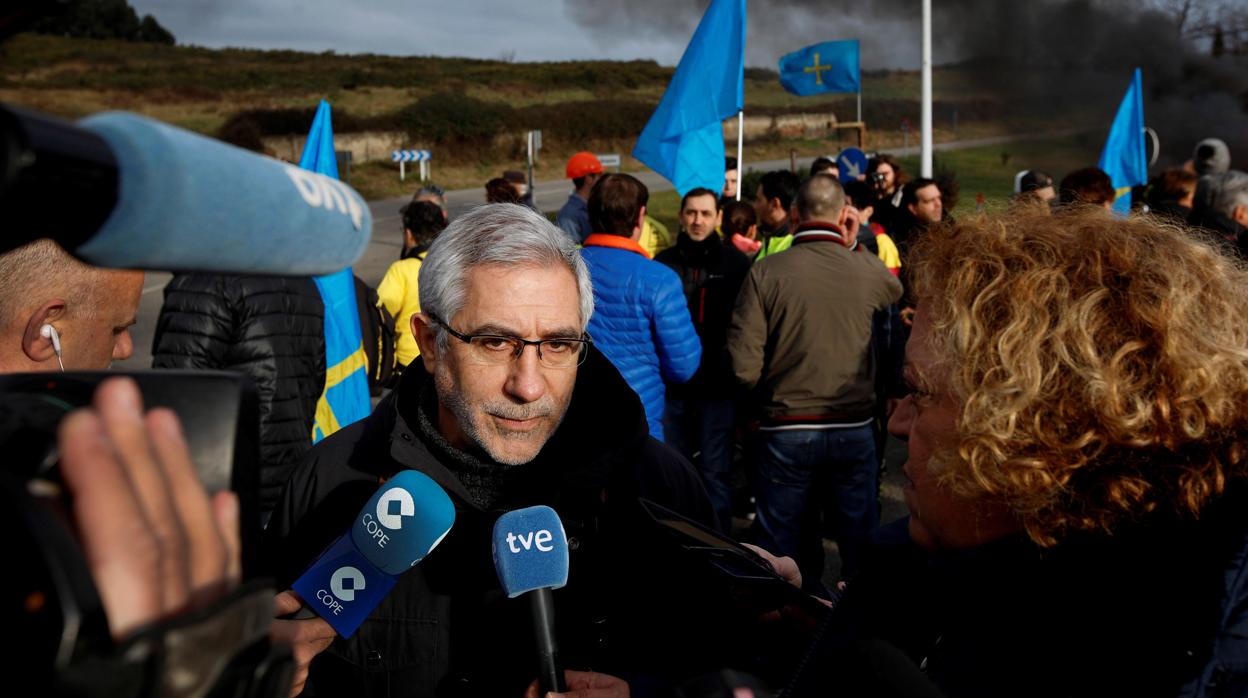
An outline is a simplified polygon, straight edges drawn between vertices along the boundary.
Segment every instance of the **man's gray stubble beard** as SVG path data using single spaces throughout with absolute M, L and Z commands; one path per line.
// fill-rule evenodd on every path
M 479 415 L 491 415 L 512 419 L 525 419 L 549 416 L 555 414 L 555 405 L 548 394 L 536 402 L 523 405 L 508 403 L 485 404 L 479 413 L 463 397 L 447 369 L 440 366 L 434 373 L 435 390 L 440 403 L 450 409 L 461 429 L 473 444 L 497 463 L 511 466 L 522 465 L 533 460 L 516 461 L 504 458 L 489 447 L 482 433 L 482 426 L 474 419 Z M 534 456 L 540 453 L 546 442 L 558 429 L 566 415 L 566 404 Z M 533 435 L 523 432 L 513 432 L 499 431 L 501 438 L 532 439 Z

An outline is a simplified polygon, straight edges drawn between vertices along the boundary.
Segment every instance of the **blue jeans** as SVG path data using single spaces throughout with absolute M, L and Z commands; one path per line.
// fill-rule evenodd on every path
M 825 511 L 832 517 L 842 561 L 842 579 L 850 579 L 858 570 L 860 544 L 878 527 L 877 466 L 873 433 L 870 425 L 839 429 L 802 429 L 760 432 L 760 448 L 756 492 L 758 528 L 761 546 L 774 554 L 795 557 L 802 574 L 807 591 L 819 591 L 824 568 L 820 514 Z
M 731 399 L 669 398 L 666 403 L 664 419 L 665 442 L 690 460 L 696 467 L 706 488 L 722 530 L 726 533 L 732 532 L 732 502 L 733 492 L 732 473 L 734 450 L 735 405 Z

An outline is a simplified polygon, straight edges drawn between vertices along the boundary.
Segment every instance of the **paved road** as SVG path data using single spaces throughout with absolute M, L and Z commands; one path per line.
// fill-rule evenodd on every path
M 406 197 L 368 202 L 375 222 L 372 240 L 363 257 L 354 266 L 355 272 L 361 279 L 374 286 L 380 281 L 390 263 L 398 258 L 401 241 L 399 209 L 410 199 Z M 172 276 L 168 273 L 148 272 L 136 324 L 132 331 L 136 351 L 131 359 L 117 364 L 119 368 L 137 369 L 150 367 L 150 354 L 156 319 L 162 302 L 162 290 Z M 570 183 L 565 180 L 538 182 L 534 187 L 536 204 L 544 211 L 556 211 L 565 202 L 570 192 Z M 1060 134 L 1049 133 L 1030 136 L 1009 136 L 964 140 L 937 144 L 934 150 L 943 151 L 965 149 L 1038 138 L 1050 138 Z M 472 207 L 484 203 L 483 188 L 448 191 L 448 202 L 452 218 Z M 651 170 L 634 174 L 654 193 L 673 189 L 668 181 Z M 789 159 L 747 163 L 746 170 L 772 170 L 789 168 Z M 918 154 L 918 147 L 889 149 L 894 155 L 905 156 Z M 808 167 L 813 157 L 798 158 L 798 168 Z

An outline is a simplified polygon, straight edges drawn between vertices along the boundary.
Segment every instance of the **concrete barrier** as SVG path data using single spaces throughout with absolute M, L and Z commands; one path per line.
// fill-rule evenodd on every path
M 785 114 L 772 116 L 766 115 L 751 116 L 747 110 L 744 122 L 744 136 L 747 141 L 754 139 L 776 135 L 783 137 L 819 137 L 834 133 L 838 121 L 834 112 Z M 733 117 L 723 121 L 723 130 L 725 141 L 735 143 L 737 136 L 738 119 Z
M 404 131 L 387 132 L 334 133 L 334 150 L 351 152 L 353 162 L 358 163 L 382 160 L 389 161 L 393 151 L 402 149 L 412 140 Z M 262 139 L 264 146 L 281 158 L 297 163 L 302 153 L 306 136 L 302 135 L 270 136 Z

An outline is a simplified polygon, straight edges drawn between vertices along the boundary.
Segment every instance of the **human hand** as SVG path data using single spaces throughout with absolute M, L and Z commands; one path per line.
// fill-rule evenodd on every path
M 63 419 L 57 431 L 61 476 L 72 498 L 72 509 L 83 550 L 115 640 L 124 640 L 143 626 L 206 606 L 236 587 L 241 573 L 238 500 L 232 492 L 221 492 L 209 498 L 196 474 L 177 416 L 169 409 L 154 409 L 144 414 L 141 394 L 132 379 L 122 377 L 106 379 L 96 390 L 91 407 L 75 410 Z
M 559 693 L 549 692 L 544 696 L 540 695 L 537 680 L 531 684 L 525 694 L 525 698 L 628 698 L 630 694 L 627 682 L 611 675 L 595 672 L 585 672 L 569 670 L 564 670 L 568 691 Z
M 860 214 L 857 208 L 852 205 L 847 203 L 844 207 L 843 216 L 845 233 L 844 238 L 846 247 L 853 248 L 859 234 L 861 225 Z
M 798 589 L 802 589 L 802 575 L 795 560 L 790 557 L 777 557 L 760 547 L 746 543 L 742 544 L 753 550 L 765 559 L 772 568 L 782 579 Z M 833 605 L 831 601 L 815 596 L 810 597 L 829 608 Z
M 792 586 L 800 589 L 802 585 L 802 575 L 794 559 L 790 557 L 777 557 L 764 549 L 755 545 L 743 543 L 744 546 L 752 550 L 764 558 L 776 573 Z
M 303 605 L 302 600 L 292 591 L 288 590 L 275 595 L 275 618 L 271 627 L 270 636 L 273 642 L 281 642 L 289 645 L 295 665 L 292 680 L 290 697 L 296 696 L 301 693 L 307 680 L 310 663 L 321 652 L 328 648 L 336 636 L 336 632 L 326 621 L 318 617 L 304 620 L 280 620 L 281 617 L 297 612 Z

